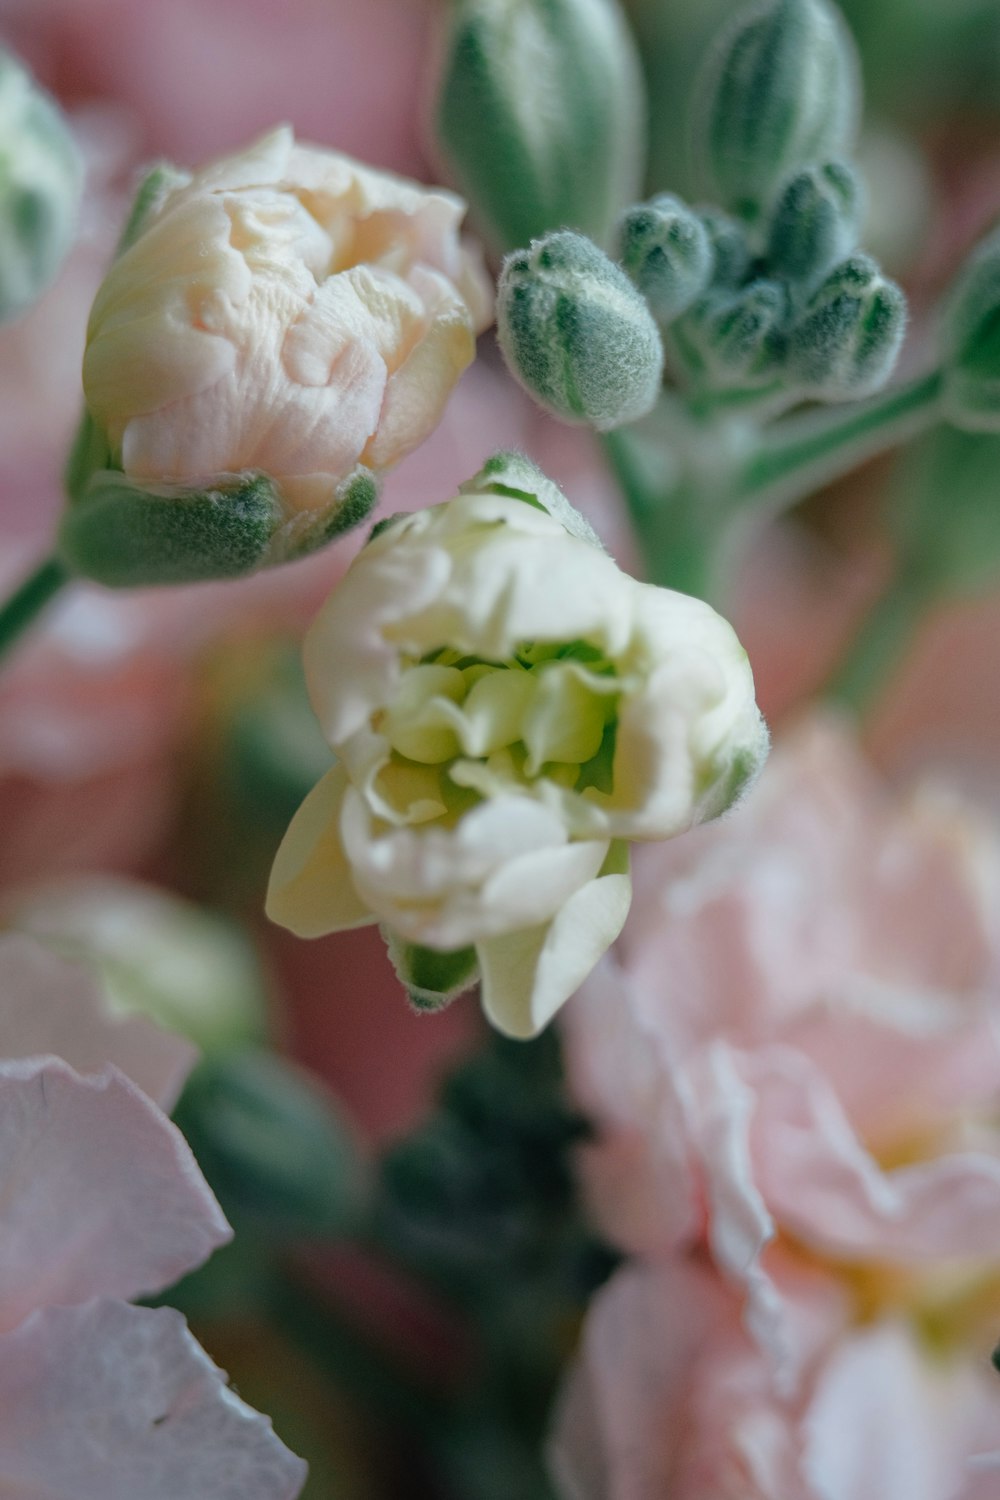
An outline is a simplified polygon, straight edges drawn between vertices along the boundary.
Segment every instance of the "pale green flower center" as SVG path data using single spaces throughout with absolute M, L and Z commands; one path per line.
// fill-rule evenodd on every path
M 546 786 L 581 792 L 590 786 L 609 791 L 619 697 L 625 684 L 598 648 L 579 641 L 561 645 L 523 643 L 508 662 L 489 662 L 443 648 L 409 664 L 393 700 L 373 721 L 373 726 L 389 743 L 392 754 L 377 776 L 377 792 L 402 820 L 413 823 L 442 818 L 452 821 L 477 802 L 507 790 L 544 796 Z

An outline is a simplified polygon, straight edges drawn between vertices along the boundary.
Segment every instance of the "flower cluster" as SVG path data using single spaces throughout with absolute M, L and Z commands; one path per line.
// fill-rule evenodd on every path
M 1000 852 L 959 808 L 924 797 L 898 808 L 888 799 L 839 730 L 817 724 L 779 750 L 747 809 L 692 850 L 658 851 L 617 962 L 604 963 L 567 1017 L 571 1078 L 600 1131 L 584 1165 L 593 1205 L 608 1236 L 641 1258 L 596 1305 L 579 1378 L 565 1406 L 559 1446 L 567 1496 L 589 1494 L 584 1478 L 598 1410 L 608 1497 L 656 1497 L 672 1475 L 685 1499 L 725 1493 L 737 1470 L 760 1500 L 818 1500 L 867 1493 L 860 1465 L 876 1464 L 883 1494 L 901 1493 L 914 1472 L 926 1473 L 926 1496 L 980 1494 L 966 1461 L 1000 1447 L 1000 1413 L 987 1364 L 1000 1232 L 1000 1139 L 994 1112 L 1000 1088 L 999 937 L 994 918 Z M 598 1373 L 612 1346 L 616 1382 L 648 1379 L 644 1402 L 631 1413 Z M 655 1414 L 672 1441 L 658 1445 L 646 1430 Z M 654 1353 L 664 1318 L 677 1339 Z M 865 1439 L 837 1449 L 848 1429 L 865 1431 Z M 892 1417 L 899 1400 L 913 1402 L 905 1423 Z
M 394 938 L 402 972 L 414 990 L 445 994 L 467 985 L 479 966 L 485 1010 L 510 1035 L 530 1036 L 542 1028 L 619 933 L 631 899 L 624 842 L 667 839 L 729 808 L 758 770 L 768 747 L 747 658 L 730 626 L 703 602 L 636 582 L 620 571 L 554 485 L 523 459 L 501 455 L 446 504 L 387 522 L 374 535 L 318 617 L 305 642 L 306 671 L 314 707 L 338 762 L 306 800 L 289 830 L 271 876 L 270 916 L 306 937 L 381 920 Z

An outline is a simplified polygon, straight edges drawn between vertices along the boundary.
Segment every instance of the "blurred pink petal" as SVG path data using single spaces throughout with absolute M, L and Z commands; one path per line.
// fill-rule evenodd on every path
M 305 1464 L 281 1445 L 267 1419 L 249 1409 L 227 1386 L 225 1378 L 189 1334 L 181 1315 L 170 1309 L 142 1310 L 114 1300 L 94 1300 L 76 1308 L 50 1307 L 33 1314 L 19 1328 L 0 1337 L 0 1493 L 13 1500 L 145 1500 L 219 1500 L 230 1495 L 243 1500 L 293 1500 L 305 1480 Z
M 84 1078 L 56 1057 L 0 1063 L 0 1199 L 4 1230 L 0 1246 L 0 1329 L 11 1329 L 37 1307 L 78 1302 L 102 1295 L 129 1297 L 158 1291 L 198 1264 L 231 1233 L 180 1132 L 118 1069 L 110 1065 L 100 1074 Z
M 0 936 L 0 1030 L 4 1057 L 13 1060 L 48 1054 L 61 1058 L 79 1073 L 98 1072 L 111 1062 L 165 1111 L 173 1106 L 198 1054 L 189 1041 L 163 1030 L 142 1017 L 112 1018 L 107 1009 L 97 975 L 78 963 L 66 962 L 29 937 L 14 933 Z

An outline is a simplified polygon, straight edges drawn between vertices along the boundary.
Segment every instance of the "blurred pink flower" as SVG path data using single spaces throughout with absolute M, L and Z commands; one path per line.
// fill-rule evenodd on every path
M 600 1127 L 585 1168 L 596 1212 L 606 1233 L 627 1249 L 658 1256 L 705 1238 L 718 1267 L 748 1293 L 748 1324 L 784 1380 L 795 1383 L 797 1359 L 772 1261 L 785 1245 L 844 1278 L 861 1317 L 895 1305 L 921 1316 L 958 1271 L 963 1289 L 1000 1276 L 1000 1132 L 992 1122 L 1000 1087 L 996 845 L 953 805 L 918 797 L 901 805 L 889 797 L 841 732 L 813 724 L 786 742 L 746 804 L 721 826 L 649 855 L 636 871 L 638 897 L 618 957 L 590 980 L 566 1016 L 570 1072 L 578 1098 Z
M 54 1500 L 106 1500 L 110 1494 L 137 1500 L 175 1500 L 178 1495 L 215 1500 L 224 1482 L 253 1500 L 293 1500 L 304 1479 L 304 1466 L 275 1438 L 268 1421 L 242 1405 L 173 1311 L 132 1308 L 122 1299 L 163 1290 L 231 1236 L 228 1226 L 179 1131 L 118 1064 L 146 1080 L 165 1100 L 173 1096 L 193 1058 L 189 1047 L 162 1036 L 145 1021 L 110 1022 L 101 1015 L 87 973 L 54 958 L 25 936 L 0 938 L 0 1009 L 6 1057 L 0 1064 L 0 1189 L 4 1232 L 0 1249 L 0 1489 L 13 1500 L 27 1500 L 44 1492 Z
M 997 1469 L 987 1455 L 1000 1434 L 1000 1403 L 989 1367 L 941 1355 L 931 1358 L 904 1322 L 893 1320 L 837 1334 L 840 1311 L 828 1285 L 801 1277 L 787 1290 L 811 1363 L 797 1392 L 783 1395 L 741 1323 L 739 1298 L 709 1268 L 678 1256 L 656 1266 L 624 1268 L 597 1296 L 588 1314 L 580 1353 L 559 1403 L 550 1453 L 552 1469 L 562 1500 L 778 1500 L 989 1500 L 996 1494 Z

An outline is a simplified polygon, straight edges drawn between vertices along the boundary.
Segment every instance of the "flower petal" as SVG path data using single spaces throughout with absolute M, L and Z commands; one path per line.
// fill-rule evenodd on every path
M 580 985 L 622 930 L 631 899 L 631 884 L 627 869 L 627 852 L 622 845 L 613 845 L 602 874 L 572 895 L 550 923 L 475 944 L 482 974 L 482 1003 L 488 1018 L 499 1030 L 512 1037 L 528 1038 L 537 1034 Z
M 77 1303 L 102 1294 L 128 1297 L 156 1292 L 202 1262 L 231 1232 L 183 1137 L 157 1107 L 112 1065 L 98 1076 L 83 1078 L 58 1058 L 38 1058 L 0 1065 L 0 1330 L 13 1327 L 37 1307 L 58 1303 Z
M 271 874 L 265 909 L 270 919 L 290 929 L 300 937 L 314 937 L 371 924 L 376 919 L 356 891 L 341 841 L 340 811 L 348 776 L 339 762 L 315 785 L 296 813 L 280 845 Z
M 222 1496 L 239 1496 L 241 1500 L 294 1500 L 304 1483 L 306 1468 L 274 1435 L 269 1420 L 252 1411 L 229 1389 L 222 1374 L 190 1335 L 180 1314 L 172 1310 L 135 1308 L 118 1301 L 99 1299 L 74 1308 L 46 1308 L 0 1339 L 0 1493 L 14 1500 L 144 1500 L 222 1500 Z

